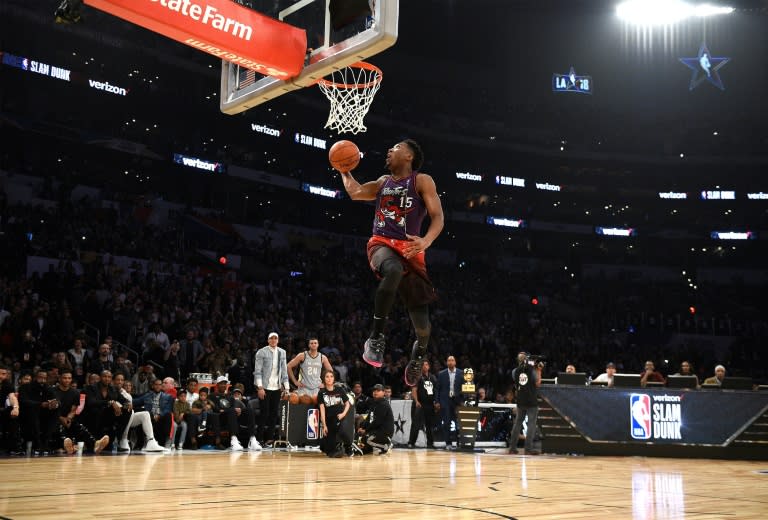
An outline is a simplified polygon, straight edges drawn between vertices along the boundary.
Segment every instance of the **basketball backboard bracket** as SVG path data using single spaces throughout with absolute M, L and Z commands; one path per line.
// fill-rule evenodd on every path
M 338 31 L 331 28 L 329 9 L 330 0 L 277 0 L 278 7 L 272 15 L 284 22 L 306 30 L 309 42 L 316 41 L 316 48 L 308 49 L 308 58 L 302 71 L 295 77 L 289 80 L 281 80 L 268 76 L 264 76 L 226 61 L 222 61 L 220 108 L 223 113 L 237 114 L 289 92 L 313 85 L 328 74 L 386 50 L 396 42 L 398 34 L 399 0 L 371 0 L 372 15 Z

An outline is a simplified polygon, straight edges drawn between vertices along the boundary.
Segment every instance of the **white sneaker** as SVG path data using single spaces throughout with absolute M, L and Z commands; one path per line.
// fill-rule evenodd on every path
M 123 440 L 120 440 L 118 446 L 118 451 L 121 452 L 130 452 L 131 450 L 129 441 L 127 439 Z
M 231 440 L 231 450 L 234 451 L 243 451 L 243 448 L 244 449 L 239 440 L 236 436 L 233 436 Z
M 164 449 L 169 450 L 170 450 L 174 447 L 173 446 L 170 440 L 166 440 L 164 447 Z
M 149 440 L 148 440 L 144 448 L 145 453 L 146 452 L 163 452 L 165 451 L 163 447 L 159 445 L 155 439 L 151 439 Z
M 249 441 L 248 448 L 248 450 L 253 451 L 259 451 L 263 450 L 261 445 L 258 441 L 255 436 L 252 436 Z

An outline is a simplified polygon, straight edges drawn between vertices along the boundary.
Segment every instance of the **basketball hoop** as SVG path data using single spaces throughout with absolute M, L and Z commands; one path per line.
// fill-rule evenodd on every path
M 330 79 L 320 79 L 318 83 L 320 88 L 331 103 L 330 112 L 325 127 L 340 133 L 356 133 L 368 131 L 363 121 L 379 88 L 383 75 L 379 68 L 366 62 L 358 62 L 330 73 Z

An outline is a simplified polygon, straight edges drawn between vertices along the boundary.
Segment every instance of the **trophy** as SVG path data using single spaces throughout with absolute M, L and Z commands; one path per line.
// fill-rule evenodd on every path
M 476 388 L 474 382 L 474 372 L 472 368 L 464 368 L 463 373 L 464 384 L 462 384 L 461 391 L 464 397 L 463 406 L 457 407 L 458 429 L 459 433 L 457 445 L 458 450 L 463 451 L 484 451 L 475 448 L 475 442 L 477 434 L 477 423 L 480 416 L 480 408 L 477 407 L 476 398 Z
M 472 368 L 465 368 L 463 371 L 463 375 L 464 383 L 462 384 L 461 391 L 464 397 L 464 402 L 465 406 L 475 406 L 475 400 L 476 388 L 473 381 L 474 379 L 474 372 Z

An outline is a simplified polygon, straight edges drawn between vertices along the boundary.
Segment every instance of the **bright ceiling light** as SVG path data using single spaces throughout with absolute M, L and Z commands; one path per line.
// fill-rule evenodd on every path
M 731 13 L 735 10 L 731 7 L 724 7 L 705 4 L 694 5 L 680 0 L 627 0 L 617 6 L 616 11 L 618 17 L 627 22 L 637 25 L 647 26 L 670 25 L 690 17 L 700 17 Z

